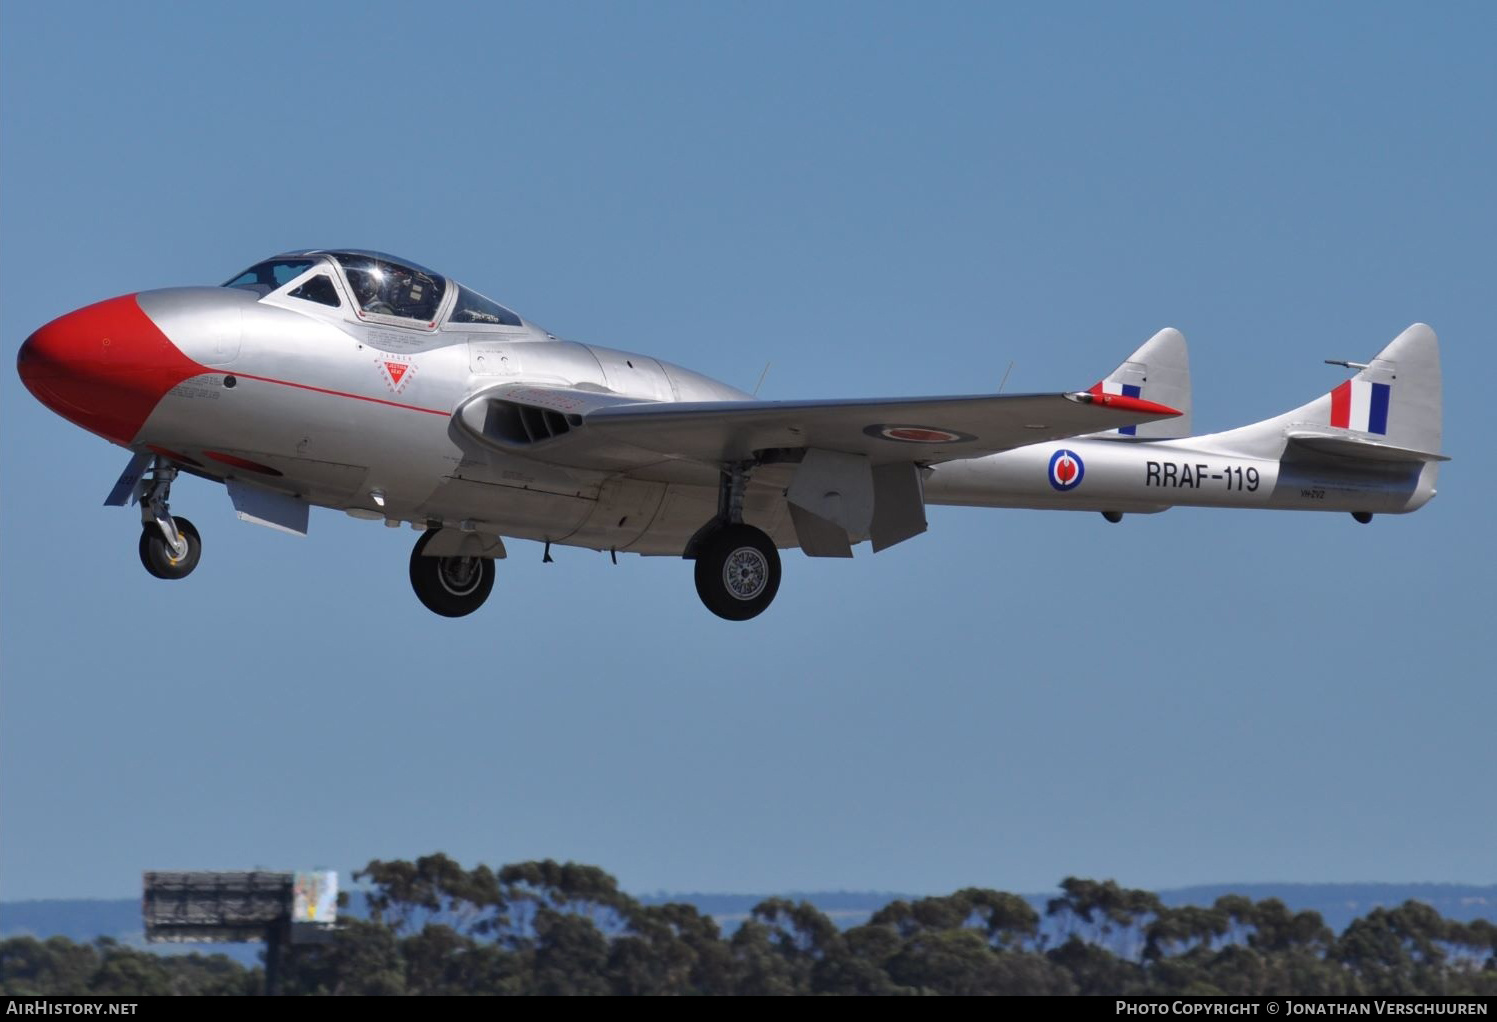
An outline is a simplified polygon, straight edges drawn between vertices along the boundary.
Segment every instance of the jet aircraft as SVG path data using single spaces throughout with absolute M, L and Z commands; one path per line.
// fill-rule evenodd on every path
M 161 579 L 184 579 L 198 565 L 202 543 L 197 527 L 168 509 L 172 482 L 182 472 L 222 483 L 240 519 L 304 536 L 312 505 L 420 531 L 408 568 L 415 594 L 429 610 L 452 618 L 472 613 L 488 598 L 507 537 L 592 550 L 682 557 L 694 561 L 695 586 L 707 609 L 728 620 L 753 619 L 773 601 L 781 581 L 780 549 L 797 547 L 812 557 L 846 557 L 865 539 L 876 552 L 925 532 L 927 504 L 1095 511 L 1110 521 L 1180 505 L 1350 512 L 1357 521 L 1419 509 L 1434 495 L 1441 445 L 1441 383 L 1437 338 L 1425 324 L 1407 328 L 1368 363 L 1340 362 L 1356 375 L 1307 404 L 1272 419 L 1209 435 L 1190 435 L 1191 390 L 1185 339 L 1174 329 L 1161 330 L 1093 387 L 1052 393 L 860 400 L 762 401 L 727 384 L 655 358 L 561 339 L 472 289 L 408 260 L 361 249 L 291 251 L 256 264 L 217 287 L 189 287 L 131 293 L 72 311 L 35 331 L 19 349 L 18 372 L 31 393 L 54 412 L 131 452 L 106 505 L 140 507 L 139 555 L 147 571 Z

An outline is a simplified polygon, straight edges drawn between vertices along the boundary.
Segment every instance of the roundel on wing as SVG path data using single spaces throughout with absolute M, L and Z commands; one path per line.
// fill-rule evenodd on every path
M 974 435 L 931 426 L 904 424 L 881 424 L 866 426 L 863 433 L 873 437 L 900 442 L 922 444 L 939 444 L 969 442 L 976 439 Z
M 1080 484 L 1084 475 L 1084 462 L 1074 451 L 1060 449 L 1053 454 L 1049 463 L 1049 481 L 1053 488 L 1062 492 L 1071 490 Z

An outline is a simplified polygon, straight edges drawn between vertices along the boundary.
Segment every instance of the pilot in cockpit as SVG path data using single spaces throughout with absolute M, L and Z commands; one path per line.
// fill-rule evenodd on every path
M 384 298 L 380 271 L 375 270 L 348 268 L 347 273 L 353 291 L 362 311 L 368 313 L 392 315 L 395 310 Z

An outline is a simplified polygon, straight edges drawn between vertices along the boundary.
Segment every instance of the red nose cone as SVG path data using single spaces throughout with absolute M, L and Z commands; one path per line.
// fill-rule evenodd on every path
M 159 401 L 172 387 L 204 370 L 178 350 L 143 311 L 132 294 L 78 309 L 45 325 L 30 336 L 18 352 L 17 368 L 23 382 L 36 398 L 61 416 L 116 443 L 129 445 Z

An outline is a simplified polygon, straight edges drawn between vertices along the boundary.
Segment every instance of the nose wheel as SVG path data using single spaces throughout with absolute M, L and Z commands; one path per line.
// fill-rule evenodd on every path
M 425 556 L 423 551 L 439 530 L 429 530 L 417 542 L 410 558 L 410 579 L 417 598 L 430 610 L 445 617 L 463 617 L 475 611 L 485 602 L 491 591 L 495 580 L 494 562 L 491 558 L 454 556 L 450 557 Z
M 184 578 L 192 572 L 198 564 L 201 553 L 201 541 L 198 531 L 190 521 L 182 516 L 170 519 L 179 542 L 173 544 L 168 541 L 161 526 L 155 521 L 144 524 L 138 546 L 140 559 L 148 573 L 159 579 L 172 580 Z
M 751 619 L 764 611 L 774 599 L 780 583 L 781 569 L 778 553 L 771 539 L 759 529 L 740 523 L 722 526 L 707 539 L 695 560 L 695 581 L 698 593 L 704 604 L 713 614 L 728 620 L 739 621 Z
M 153 462 L 150 479 L 141 479 L 130 488 L 139 494 L 142 528 L 138 549 L 141 561 L 148 573 L 159 579 L 172 580 L 186 578 L 196 567 L 201 557 L 201 540 L 197 528 L 186 518 L 171 516 L 168 506 L 171 486 L 177 475 L 177 468 L 167 459 L 158 456 Z M 111 495 L 110 502 L 124 503 L 126 485 L 138 463 L 133 461 Z

